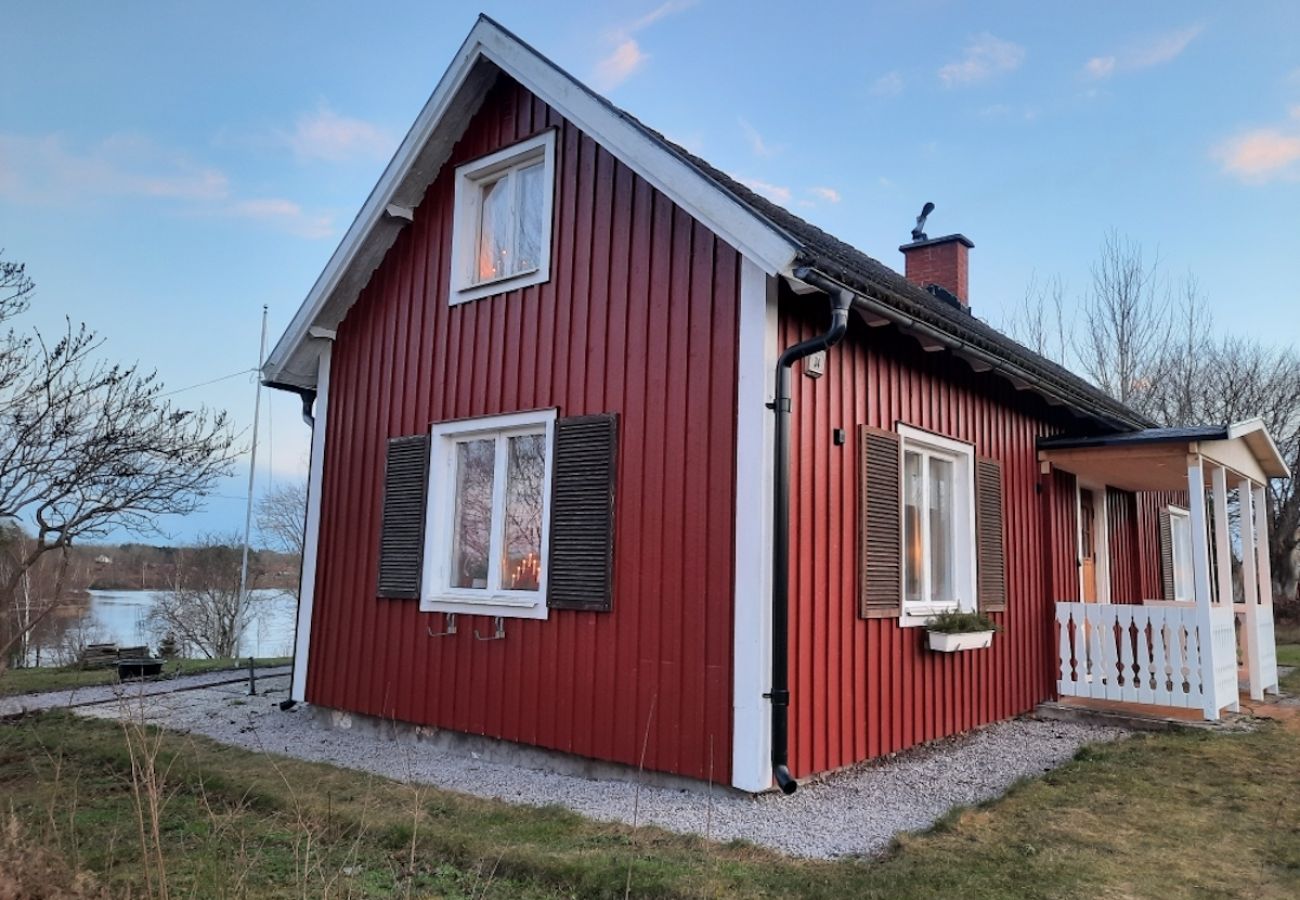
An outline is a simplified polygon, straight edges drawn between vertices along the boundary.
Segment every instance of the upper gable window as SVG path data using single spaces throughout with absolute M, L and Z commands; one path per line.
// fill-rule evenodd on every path
M 552 208 L 554 185 L 555 131 L 549 131 L 458 167 L 455 173 L 455 198 L 451 292 L 450 302 L 454 304 L 543 282 L 549 279 Z

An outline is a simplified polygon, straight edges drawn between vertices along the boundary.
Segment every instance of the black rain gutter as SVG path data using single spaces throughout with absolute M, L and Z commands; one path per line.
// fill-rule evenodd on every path
M 848 313 L 854 298 L 854 292 L 829 280 L 809 268 L 800 268 L 793 272 L 794 277 L 825 292 L 831 301 L 831 325 L 825 333 L 787 347 L 777 361 L 774 400 L 769 406 L 775 412 L 774 461 L 772 625 L 772 673 L 770 694 L 764 695 L 771 700 L 771 758 L 773 778 L 786 795 L 794 793 L 799 786 L 788 770 L 788 711 L 790 695 L 788 671 L 789 569 L 789 465 L 791 398 L 791 370 L 794 363 L 817 352 L 828 350 L 841 340 L 847 329 Z
M 865 291 L 844 285 L 805 265 L 795 270 L 795 278 L 800 271 L 813 273 L 837 290 L 847 290 L 853 294 L 857 305 L 911 333 L 925 336 L 967 359 L 977 360 L 994 372 L 1027 384 L 1040 393 L 1102 423 L 1121 431 L 1129 431 L 1150 427 L 1152 423 L 1134 413 L 1132 419 L 1122 418 L 1114 413 L 1102 411 L 1068 388 L 1047 382 L 1043 377 L 946 331 L 937 328 L 888 304 L 866 295 Z M 799 278 L 807 283 L 814 283 L 805 278 Z

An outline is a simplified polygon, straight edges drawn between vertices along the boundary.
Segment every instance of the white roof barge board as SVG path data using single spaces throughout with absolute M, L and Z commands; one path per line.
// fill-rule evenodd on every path
M 787 272 L 798 249 L 795 242 L 725 192 L 612 107 L 491 19 L 481 15 L 305 300 L 262 368 L 264 380 L 273 386 L 309 390 L 315 388 L 315 355 L 306 351 L 310 327 L 337 328 L 408 220 L 388 213 L 389 209 L 416 209 L 500 72 L 506 73 L 611 152 L 643 178 L 771 275 Z

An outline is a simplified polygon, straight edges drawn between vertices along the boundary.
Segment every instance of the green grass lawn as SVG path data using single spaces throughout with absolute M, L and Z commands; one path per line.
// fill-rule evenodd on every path
M 0 832 L 0 879 L 36 878 L 48 890 L 82 873 L 116 896 L 149 896 L 165 878 L 171 896 L 238 897 L 625 897 L 804 897 L 999 898 L 1232 896 L 1269 898 L 1300 897 L 1300 721 L 1267 723 L 1252 733 L 1183 732 L 1146 735 L 1082 750 L 1075 761 L 983 807 L 955 812 L 930 833 L 903 837 L 882 861 L 800 862 L 740 843 L 722 845 L 652 829 L 595 823 L 563 810 L 514 807 L 334 768 L 225 747 L 201 738 L 139 730 L 62 713 L 48 713 L 0 726 L 0 795 L 21 827 Z M 146 868 L 138 822 L 150 822 L 148 792 L 136 795 L 128 739 L 138 762 L 156 747 L 155 763 L 137 770 L 160 773 L 158 847 Z
M 60 690 L 115 683 L 117 679 L 116 668 L 93 669 L 39 667 L 20 669 L 10 669 L 0 672 L 0 696 L 4 696 Z M 247 667 L 247 658 L 241 659 L 190 659 L 174 660 L 165 664 L 164 675 L 193 674 Z M 255 663 L 260 666 L 285 665 L 291 661 L 290 657 L 258 658 Z

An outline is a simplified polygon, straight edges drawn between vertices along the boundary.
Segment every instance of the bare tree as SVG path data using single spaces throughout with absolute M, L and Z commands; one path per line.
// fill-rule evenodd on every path
M 279 483 L 267 490 L 257 504 L 257 525 L 264 545 L 302 558 L 307 500 L 307 486 L 305 481 L 299 480 Z
M 1116 399 L 1141 409 L 1145 392 L 1157 374 L 1160 359 L 1169 336 L 1169 301 L 1160 275 L 1158 255 L 1148 266 L 1140 245 L 1112 230 L 1106 236 L 1091 270 L 1092 286 L 1081 308 L 1083 332 L 1079 348 L 1080 362 L 1085 373 L 1099 386 Z
M 251 594 L 240 591 L 242 539 L 237 536 L 207 535 L 196 545 L 182 550 L 175 589 L 159 595 L 147 619 L 150 630 L 157 636 L 172 634 L 188 648 L 209 658 L 228 658 L 236 655 L 242 635 L 256 614 Z
M 1040 355 L 1059 362 L 1066 360 L 1073 344 L 1075 317 L 1066 304 L 1066 285 L 1059 275 L 1040 280 L 1037 272 L 1032 272 L 1023 299 L 1004 329 L 1012 336 Z
M 1054 343 L 1044 337 L 1067 332 L 1069 321 L 1057 293 L 1032 279 L 1014 333 L 1032 348 L 1068 366 L 1082 369 L 1103 390 L 1164 426 L 1226 424 L 1257 416 L 1262 418 L 1292 471 L 1300 471 L 1300 352 L 1291 347 L 1278 349 L 1260 341 L 1228 336 L 1215 341 L 1210 307 L 1193 275 L 1172 287 L 1160 274 L 1157 261 L 1147 265 L 1140 246 L 1111 232 L 1104 241 L 1099 259 L 1094 265 L 1091 291 L 1082 304 L 1082 335 L 1079 341 Z M 1277 479 L 1270 483 L 1267 498 L 1274 596 L 1282 603 L 1300 603 L 1300 496 L 1295 479 Z
M 192 513 L 230 470 L 235 453 L 235 440 L 225 414 L 174 407 L 156 374 L 132 365 L 113 364 L 100 359 L 103 340 L 85 326 L 70 323 L 52 343 L 37 332 L 22 337 L 11 330 L 0 339 L 0 519 L 33 523 L 33 538 L 0 581 L 0 603 L 11 604 L 24 575 L 48 553 L 65 550 L 75 541 L 121 529 L 137 533 L 153 531 L 158 516 Z M 0 261 L 0 324 L 23 311 L 34 290 L 22 265 Z M 0 635 L 0 659 L 19 635 Z

